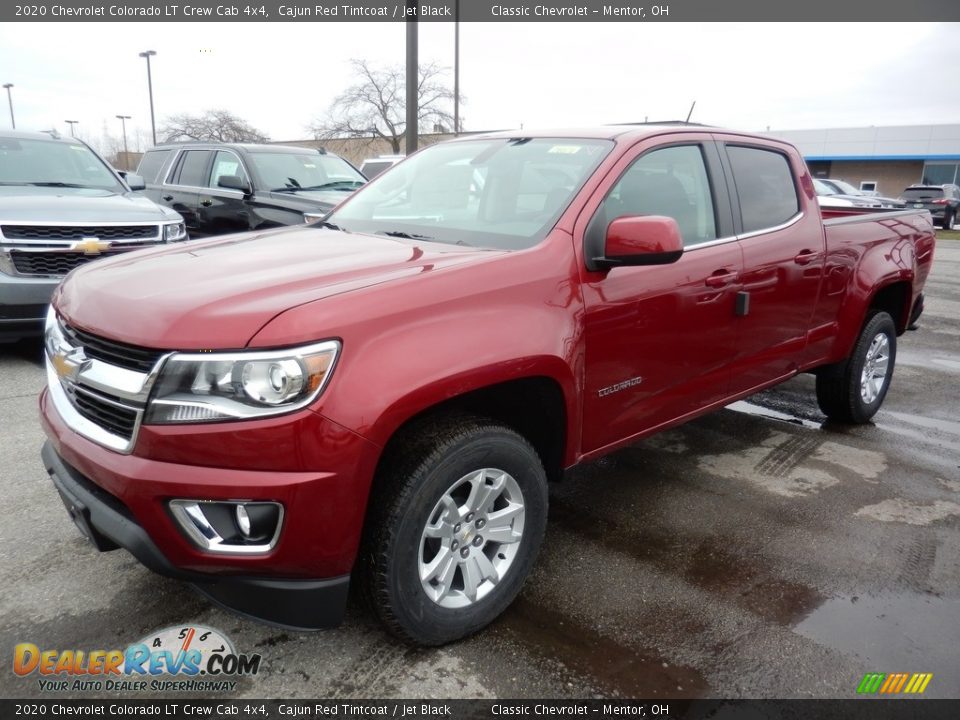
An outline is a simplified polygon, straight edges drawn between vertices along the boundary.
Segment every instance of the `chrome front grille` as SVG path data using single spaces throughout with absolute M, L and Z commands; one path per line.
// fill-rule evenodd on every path
M 45 337 L 46 362 L 49 396 L 64 422 L 77 433 L 112 450 L 126 454 L 132 452 L 150 393 L 160 367 L 168 355 L 165 351 L 140 348 L 100 337 L 63 324 L 50 309 L 48 316 Z
M 137 425 L 138 409 L 124 404 L 120 398 L 106 396 L 91 391 L 81 386 L 75 386 L 68 392 L 78 412 L 84 417 L 114 434 L 129 441 L 132 438 Z
M 139 347 L 104 338 L 71 326 L 65 323 L 61 323 L 61 329 L 65 337 L 73 347 L 83 346 L 86 356 L 114 365 L 139 372 L 149 372 L 157 362 L 167 351 Z

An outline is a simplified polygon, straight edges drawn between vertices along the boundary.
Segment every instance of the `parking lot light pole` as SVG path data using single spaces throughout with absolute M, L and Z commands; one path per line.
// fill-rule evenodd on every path
M 10 113 L 11 123 L 12 129 L 15 129 L 14 111 L 13 110 L 11 89 L 14 85 L 11 83 L 6 83 L 2 86 L 7 90 L 9 109 Z
M 147 66 L 148 88 L 150 107 L 151 124 L 152 134 L 152 140 L 154 147 L 157 143 L 155 123 L 154 106 L 152 87 L 151 65 L 150 60 L 151 56 L 158 54 L 152 50 L 143 51 L 138 55 L 146 59 Z
M 125 119 L 131 119 L 131 116 L 117 114 L 116 118 L 120 119 L 122 124 L 124 155 L 124 161 L 125 169 L 129 171 L 129 157 L 127 141 L 127 136 L 125 126 Z
M 76 137 L 75 132 L 75 125 L 79 123 L 79 121 L 73 120 L 65 120 L 64 122 L 70 126 L 70 133 L 72 137 Z

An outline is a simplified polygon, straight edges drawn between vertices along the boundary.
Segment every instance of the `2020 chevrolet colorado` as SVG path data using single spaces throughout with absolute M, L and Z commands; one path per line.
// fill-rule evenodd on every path
M 503 133 L 462 139 L 425 149 L 363 188 L 322 222 L 307 226 L 241 234 L 108 260 L 73 272 L 56 293 L 46 330 L 48 386 L 40 397 L 45 465 L 75 522 L 101 550 L 122 546 L 156 572 L 189 580 L 217 601 L 246 615 L 293 627 L 319 629 L 341 620 L 352 574 L 387 627 L 403 638 L 426 645 L 448 642 L 484 627 L 514 599 L 537 556 L 547 518 L 547 483 L 570 467 L 805 372 L 817 373 L 817 398 L 824 414 L 841 421 L 864 423 L 878 410 L 891 383 L 898 337 L 918 316 L 936 241 L 928 212 L 898 211 L 822 220 L 809 172 L 794 146 L 768 138 L 693 126 L 623 126 L 557 133 Z

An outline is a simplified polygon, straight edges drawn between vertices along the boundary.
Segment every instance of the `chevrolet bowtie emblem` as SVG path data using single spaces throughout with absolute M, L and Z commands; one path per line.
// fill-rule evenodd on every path
M 51 362 L 58 377 L 62 380 L 76 381 L 80 373 L 90 362 L 86 356 L 82 347 L 70 349 L 69 351 L 63 350 L 59 350 L 51 356 Z
M 75 242 L 71 246 L 71 250 L 77 251 L 89 255 L 97 255 L 110 248 L 112 244 L 110 241 L 103 241 L 95 237 L 87 237 Z

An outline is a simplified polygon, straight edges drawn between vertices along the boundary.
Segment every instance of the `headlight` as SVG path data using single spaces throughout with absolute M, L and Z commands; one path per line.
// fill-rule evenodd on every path
M 186 239 L 187 235 L 185 224 L 181 222 L 179 223 L 172 223 L 164 225 L 164 238 L 165 242 L 174 242 Z
M 253 418 L 280 414 L 304 407 L 318 396 L 328 380 L 340 349 L 339 341 L 327 341 L 303 347 L 272 351 L 258 351 L 229 353 L 175 354 L 169 357 L 162 367 L 146 410 L 145 423 L 190 423 Z

